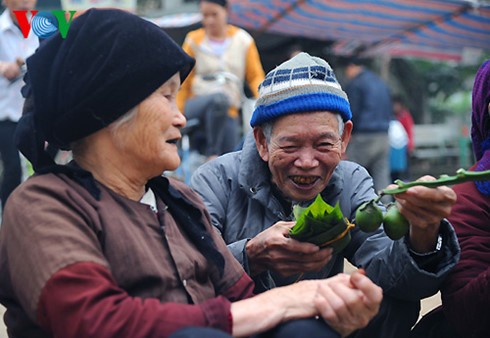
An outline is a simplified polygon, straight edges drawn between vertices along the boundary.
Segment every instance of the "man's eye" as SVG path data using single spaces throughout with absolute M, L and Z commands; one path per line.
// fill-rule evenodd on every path
M 323 142 L 318 145 L 318 147 L 320 150 L 329 151 L 336 149 L 340 143 L 340 139 L 339 141 L 335 143 L 329 142 Z
M 283 151 L 288 152 L 293 152 L 297 150 L 299 148 L 296 146 L 285 146 L 281 147 Z

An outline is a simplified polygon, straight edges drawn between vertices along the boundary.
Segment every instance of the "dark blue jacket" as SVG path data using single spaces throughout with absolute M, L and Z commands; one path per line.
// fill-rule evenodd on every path
M 393 115 L 391 97 L 389 89 L 385 82 L 377 75 L 371 71 L 367 70 L 363 70 L 347 84 L 345 88 L 350 104 L 353 117 L 353 133 L 364 132 L 387 132 Z

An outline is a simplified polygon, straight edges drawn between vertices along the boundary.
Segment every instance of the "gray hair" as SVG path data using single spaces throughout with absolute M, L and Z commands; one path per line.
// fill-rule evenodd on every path
M 113 135 L 116 136 L 119 132 L 122 126 L 132 121 L 135 117 L 138 111 L 138 106 L 135 106 L 123 115 L 107 126 Z M 84 141 L 85 138 L 82 138 L 71 143 L 70 146 L 74 155 L 78 154 L 84 151 L 86 145 Z
M 272 134 L 273 126 L 274 121 L 271 121 L 264 123 L 260 126 L 266 138 L 267 144 L 268 142 L 269 145 Z M 336 113 L 335 115 L 338 121 L 338 127 L 339 135 L 342 136 L 344 130 L 344 126 L 345 124 L 343 120 L 341 115 Z

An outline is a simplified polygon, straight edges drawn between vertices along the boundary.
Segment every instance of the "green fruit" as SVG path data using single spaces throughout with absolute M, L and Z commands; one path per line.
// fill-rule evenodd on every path
M 381 210 L 376 204 L 373 199 L 368 202 L 364 202 L 356 211 L 355 216 L 355 222 L 358 227 L 364 232 L 368 233 L 376 231 L 380 226 L 383 220 L 383 215 Z
M 397 240 L 401 238 L 407 234 L 409 230 L 409 223 L 403 215 L 401 214 L 396 206 L 397 205 L 393 203 L 387 206 L 387 210 L 383 218 L 384 230 L 388 237 L 393 240 Z

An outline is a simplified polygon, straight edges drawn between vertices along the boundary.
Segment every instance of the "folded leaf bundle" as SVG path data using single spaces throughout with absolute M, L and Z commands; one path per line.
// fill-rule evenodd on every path
M 351 238 L 349 231 L 354 225 L 350 223 L 343 215 L 338 203 L 333 207 L 324 201 L 319 194 L 313 203 L 309 206 L 305 208 L 298 205 L 294 206 L 293 211 L 296 223 L 289 231 L 289 236 L 297 240 L 309 242 L 317 245 L 321 247 L 329 246 L 333 247 L 334 252 L 339 252 L 349 243 Z

